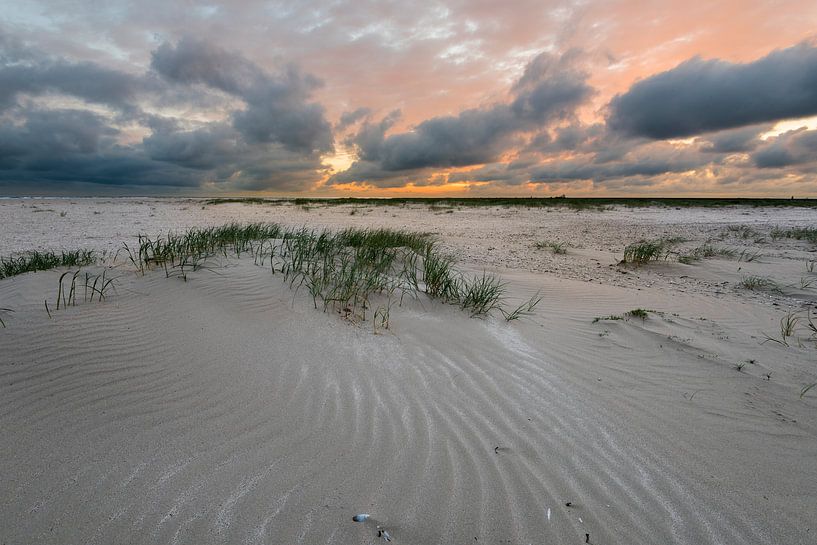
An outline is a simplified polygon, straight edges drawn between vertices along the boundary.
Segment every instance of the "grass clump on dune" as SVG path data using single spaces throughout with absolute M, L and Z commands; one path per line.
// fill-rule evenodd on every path
M 679 255 L 678 261 L 682 263 L 688 264 L 708 258 L 720 257 L 733 258 L 737 255 L 736 251 L 728 248 L 718 247 L 708 243 L 693 249 L 687 253 Z
M 5 313 L 10 313 L 15 312 L 11 309 L 7 308 L 0 308 L 0 326 L 4 327 L 5 329 L 6 325 L 2 318 L 2 314 Z
M 186 276 L 185 272 L 200 267 L 206 259 L 219 255 L 251 255 L 256 264 L 270 268 L 271 274 L 282 274 L 284 282 L 296 292 L 302 288 L 310 293 L 315 309 L 332 310 L 344 316 L 365 319 L 370 308 L 389 309 L 393 301 L 401 302 L 406 295 L 414 297 L 419 293 L 459 306 L 473 316 L 483 316 L 500 307 L 505 285 L 488 273 L 470 279 L 455 270 L 453 259 L 440 253 L 429 234 L 382 229 L 347 229 L 335 232 L 314 230 L 306 228 L 285 228 L 276 224 L 232 224 L 223 226 L 191 230 L 182 234 L 169 234 L 154 239 L 139 235 L 137 247 L 123 247 L 129 259 L 142 273 L 151 268 L 162 267 L 168 276 Z M 386 299 L 386 304 L 375 306 L 375 298 Z M 386 323 L 382 312 L 376 317 Z
M 784 229 L 776 227 L 771 230 L 770 235 L 773 239 L 784 238 L 789 238 L 797 240 L 803 240 L 817 244 L 817 227 L 799 227 Z
M 76 250 L 66 252 L 56 253 L 52 251 L 30 251 L 15 257 L 0 258 L 0 279 L 30 272 L 52 269 L 58 267 L 73 267 L 89 265 L 95 261 L 94 252 L 89 250 Z
M 567 246 L 565 243 L 550 241 L 544 241 L 540 242 L 536 242 L 533 246 L 537 249 L 550 249 L 553 254 L 558 254 L 562 255 L 567 253 Z
M 667 258 L 671 249 L 674 245 L 675 241 L 664 239 L 659 239 L 650 241 L 643 240 L 629 245 L 625 247 L 622 263 L 629 263 L 638 265 Z
M 636 308 L 629 311 L 625 314 L 628 316 L 643 319 L 641 320 L 646 320 L 650 311 L 645 309 L 640 308 Z
M 779 291 L 778 285 L 772 280 L 766 277 L 755 275 L 750 275 L 744 277 L 739 284 L 740 287 L 748 290 L 755 291 L 764 290 Z

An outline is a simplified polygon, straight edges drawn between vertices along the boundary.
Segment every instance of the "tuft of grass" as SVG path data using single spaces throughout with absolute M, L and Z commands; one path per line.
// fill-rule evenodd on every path
M 592 321 L 592 323 L 596 323 L 600 321 L 608 321 L 623 320 L 623 316 L 619 315 L 610 315 L 608 316 L 599 316 L 595 317 Z
M 471 281 L 464 280 L 461 288 L 459 304 L 462 309 L 470 312 L 472 317 L 479 317 L 484 316 L 500 306 L 500 302 L 504 293 L 504 284 L 497 278 L 484 272 L 480 277 L 474 277 Z
M 537 249 L 550 249 L 554 254 L 558 254 L 562 255 L 567 253 L 567 246 L 565 243 L 549 241 L 545 241 L 541 242 L 536 242 L 533 246 Z
M 0 258 L 0 279 L 26 273 L 51 269 L 59 267 L 79 267 L 89 265 L 95 261 L 95 255 L 93 251 L 87 250 L 73 250 L 75 251 L 62 252 L 58 254 L 52 251 L 30 251 L 15 257 Z
M 520 305 L 515 309 L 509 312 L 503 309 L 499 309 L 507 321 L 512 321 L 518 319 L 523 316 L 529 316 L 534 314 L 534 310 L 542 298 L 538 292 L 528 300 Z
M 755 251 L 743 249 L 737 258 L 737 261 L 742 262 L 752 262 L 757 260 L 763 256 L 759 251 Z
M 759 234 L 756 230 L 747 225 L 730 225 L 726 228 L 727 233 L 732 234 L 739 237 L 743 239 L 748 239 L 757 237 Z
M 7 308 L 0 308 L 0 313 L 12 313 L 15 311 L 14 310 Z M 4 327 L 5 329 L 6 325 L 4 321 L 0 315 L 0 326 Z
M 105 271 L 101 274 L 93 275 L 86 272 L 84 276 L 83 295 L 83 302 L 93 302 L 95 296 L 99 302 L 105 299 L 111 289 L 115 290 L 115 278 L 106 277 L 108 271 Z M 62 303 L 63 310 L 69 306 L 76 306 L 80 285 L 78 281 L 80 277 L 81 270 L 78 270 L 73 273 L 69 270 L 60 275 L 58 282 L 58 290 L 56 300 L 56 310 L 59 310 Z M 50 318 L 51 313 L 46 301 L 45 306 Z
M 779 291 L 779 288 L 775 282 L 766 277 L 755 275 L 744 276 L 738 285 L 743 288 L 754 291 L 765 290 Z
M 626 312 L 626 315 L 632 317 L 639 318 L 645 321 L 650 311 L 645 309 L 640 308 L 636 308 Z
M 623 260 L 622 263 L 630 263 L 638 265 L 667 258 L 671 249 L 675 243 L 673 240 L 665 239 L 658 239 L 650 241 L 643 240 L 629 245 L 625 247 Z
M 817 244 L 817 227 L 799 227 L 784 229 L 775 226 L 770 233 L 771 239 L 788 238 L 799 240 L 803 240 Z
M 761 344 L 771 341 L 788 347 L 789 345 L 787 339 L 794 335 L 798 324 L 801 320 L 799 316 L 791 311 L 789 311 L 780 321 L 780 339 L 774 338 L 764 332 L 765 339 Z
M 716 247 L 711 244 L 705 244 L 696 248 L 695 248 L 687 253 L 679 255 L 678 260 L 679 262 L 687 264 L 707 258 L 720 257 L 727 257 L 731 258 L 735 257 L 736 253 L 734 250 L 728 248 Z

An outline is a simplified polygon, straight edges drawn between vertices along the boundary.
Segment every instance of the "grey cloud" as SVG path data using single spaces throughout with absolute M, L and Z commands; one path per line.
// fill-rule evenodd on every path
M 172 126 L 168 127 L 155 128 L 152 134 L 143 140 L 144 149 L 153 160 L 168 162 L 188 168 L 200 170 L 212 170 L 227 162 L 232 162 L 240 145 L 236 133 L 230 128 L 220 123 L 212 126 L 193 131 L 181 131 Z
M 566 152 L 574 155 L 579 154 L 588 156 L 588 161 L 598 164 L 621 160 L 630 151 L 644 144 L 645 139 L 624 137 L 616 133 L 611 133 L 604 124 L 596 123 L 591 125 L 575 124 L 560 127 L 553 131 L 553 137 L 548 131 L 538 134 L 530 143 L 524 151 L 548 155 L 559 154 Z
M 244 96 L 267 84 L 267 80 L 260 69 L 240 55 L 220 49 L 203 40 L 184 38 L 175 45 L 164 43 L 151 53 L 151 68 L 169 80 L 184 84 L 203 84 L 233 95 Z
M 593 89 L 586 84 L 587 75 L 575 69 L 574 65 L 579 54 L 577 50 L 571 50 L 561 55 L 540 54 L 528 64 L 521 78 L 513 85 L 512 90 L 515 97 L 511 105 L 512 111 L 521 124 L 527 126 L 544 123 L 558 119 L 566 119 L 573 115 L 574 108 L 582 103 L 593 94 Z
M 429 169 L 424 169 L 409 171 L 391 171 L 383 169 L 378 163 L 367 161 L 356 161 L 346 170 L 332 176 L 329 182 L 331 184 L 341 184 L 357 182 L 372 185 L 381 188 L 392 188 L 404 186 L 409 183 L 418 182 L 422 185 L 432 174 Z
M 817 163 L 817 130 L 808 130 L 804 128 L 782 134 L 770 140 L 759 148 L 751 157 L 757 167 L 764 168 L 779 168 L 810 163 Z
M 551 182 L 563 180 L 583 180 L 604 181 L 612 179 L 639 176 L 649 177 L 670 173 L 680 173 L 719 163 L 718 159 L 713 160 L 712 156 L 704 156 L 694 149 L 685 149 L 679 150 L 669 147 L 657 147 L 648 145 L 633 151 L 620 160 L 602 163 L 596 163 L 581 159 L 566 161 L 555 161 L 541 165 L 530 170 L 530 181 L 534 183 L 541 182 Z
M 574 181 L 582 181 L 607 182 L 613 180 L 628 178 L 648 178 L 673 173 L 680 173 L 704 167 L 714 167 L 720 163 L 720 158 L 714 158 L 709 154 L 702 154 L 695 148 L 678 149 L 662 143 L 653 143 L 645 145 L 635 145 L 618 160 L 599 162 L 593 160 L 593 156 L 588 154 L 565 160 L 552 157 L 545 161 L 533 162 L 530 158 L 519 160 L 506 164 L 498 163 L 487 165 L 477 170 L 452 174 L 450 181 L 472 181 L 495 182 L 507 185 L 517 185 L 527 183 L 558 183 Z
M 291 151 L 306 153 L 331 151 L 333 147 L 333 135 L 322 105 L 308 100 L 312 93 L 321 83 L 316 77 L 303 74 L 294 67 L 289 67 L 280 74 L 269 74 L 240 55 L 222 50 L 203 41 L 186 38 L 174 45 L 163 44 L 152 55 L 152 69 L 171 81 L 183 84 L 202 84 L 242 99 L 247 104 L 246 109 L 233 113 L 233 123 L 246 139 L 259 143 L 279 143 Z
M 0 66 L 0 110 L 13 106 L 16 98 L 21 93 L 37 95 L 54 92 L 75 96 L 89 102 L 109 105 L 118 108 L 129 108 L 135 97 L 135 93 L 141 86 L 138 78 L 86 62 L 76 63 L 61 59 L 41 59 L 35 62 L 27 62 Z
M 346 142 L 348 145 L 356 147 L 358 151 L 359 158 L 364 161 L 376 161 L 382 155 L 385 141 L 385 134 L 400 118 L 402 114 L 400 110 L 397 109 L 390 112 L 378 122 L 366 122 L 360 128 L 357 134 Z
M 712 135 L 707 136 L 706 143 L 702 149 L 702 151 L 714 153 L 733 153 L 748 152 L 756 148 L 759 143 L 759 136 L 771 128 L 770 124 L 756 125 L 729 130 L 721 131 Z
M 361 107 L 351 111 L 343 112 L 336 127 L 336 131 L 342 131 L 372 114 L 372 109 L 365 107 Z
M 418 125 L 414 131 L 396 134 L 374 143 L 366 142 L 361 148 L 361 158 L 378 162 L 384 170 L 397 171 L 429 167 L 443 167 L 462 166 L 491 161 L 509 144 L 509 138 L 518 127 L 518 122 L 509 107 L 502 105 L 484 110 L 466 110 L 458 115 L 432 118 Z M 365 130 L 360 133 L 369 136 L 369 132 Z
M 300 189 L 317 181 L 324 173 L 319 154 L 332 149 L 332 133 L 321 105 L 308 99 L 320 83 L 292 66 L 273 76 L 242 57 L 195 41 L 183 40 L 175 46 L 163 45 L 153 53 L 153 70 L 136 76 L 91 62 L 77 62 L 45 53 L 0 33 L 0 110 L 5 110 L 0 121 L 0 183 L 4 187 L 116 186 L 140 186 L 194 188 L 203 186 L 243 189 Z M 102 115 L 87 109 L 55 109 L 47 105 L 50 99 L 34 103 L 18 100 L 19 95 L 53 95 L 75 96 L 87 102 L 108 105 L 114 112 Z M 149 113 L 151 106 L 207 109 L 226 118 L 224 122 L 204 123 Z M 134 128 L 151 133 L 139 143 L 133 143 L 121 127 Z M 247 108 L 235 111 L 239 99 Z
M 320 177 L 322 166 L 319 157 L 292 152 L 280 147 L 249 142 L 228 123 L 213 123 L 195 130 L 183 130 L 173 124 L 157 124 L 152 134 L 143 141 L 144 149 L 151 159 L 190 169 L 201 171 L 203 177 L 222 185 L 244 190 L 275 189 L 303 189 L 304 185 L 315 183 Z
M 817 48 L 812 44 L 804 43 L 787 49 L 774 51 L 765 57 L 747 64 L 737 64 L 719 60 L 690 59 L 673 69 L 647 78 L 633 85 L 626 93 L 615 97 L 610 101 L 608 123 L 612 129 L 629 135 L 660 139 L 690 136 L 707 132 L 784 119 L 817 115 Z
M 90 155 L 113 145 L 113 137 L 119 132 L 109 127 L 103 118 L 90 112 L 81 110 L 54 110 L 50 111 L 26 111 L 25 122 L 19 125 L 8 124 L 0 127 L 0 163 L 7 168 L 53 160 L 72 155 Z
M 71 110 L 26 111 L 25 122 L 18 125 L 7 124 L 0 127 L 0 182 L 87 182 L 110 185 L 173 185 L 190 186 L 199 184 L 197 178 L 184 170 L 151 160 L 138 149 L 117 145 L 115 139 L 117 130 L 108 126 L 106 119 L 87 111 Z
M 366 122 L 353 141 L 358 150 L 361 161 L 376 163 L 377 169 L 387 172 L 396 172 L 435 167 L 440 168 L 464 166 L 492 162 L 515 142 L 515 138 L 519 133 L 533 131 L 552 121 L 566 119 L 573 115 L 575 108 L 586 101 L 593 92 L 586 82 L 586 74 L 572 68 L 576 52 L 571 51 L 561 56 L 542 54 L 529 63 L 523 75 L 512 87 L 512 100 L 509 104 L 499 103 L 483 108 L 465 110 L 454 116 L 440 116 L 421 122 L 413 131 L 384 136 L 392 122 L 389 118 L 375 124 Z M 358 170 L 353 168 L 344 176 L 336 176 L 333 181 L 345 180 Z
M 236 130 L 227 124 L 217 123 L 192 131 L 181 131 L 175 123 L 154 119 L 154 132 L 139 145 L 123 146 L 116 142 L 117 130 L 109 126 L 106 118 L 87 111 L 73 110 L 24 111 L 24 121 L 18 125 L 7 124 L 0 127 L 0 182 L 5 188 L 12 185 L 41 184 L 57 189 L 63 184 L 89 183 L 104 186 L 146 186 L 168 188 L 198 188 L 206 181 L 224 189 L 246 190 L 273 189 L 299 190 L 320 179 L 322 166 L 318 157 L 290 152 L 282 148 L 247 143 Z

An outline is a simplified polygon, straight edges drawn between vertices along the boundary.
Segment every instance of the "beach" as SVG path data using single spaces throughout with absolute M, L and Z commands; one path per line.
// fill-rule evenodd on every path
M 817 332 L 808 327 L 817 320 L 815 243 L 791 235 L 801 228 L 816 228 L 813 207 L 613 207 L 601 208 L 355 204 L 223 203 L 183 198 L 0 199 L 0 257 L 32 250 L 93 250 L 102 258 L 82 271 L 116 279 L 105 296 L 56 309 L 63 268 L 0 278 L 0 383 L 0 543 L 383 543 L 383 529 L 395 544 L 533 543 L 656 544 L 807 544 L 817 540 L 817 386 Z M 455 305 L 420 295 L 404 297 L 390 309 L 388 324 L 317 307 L 305 289 L 295 290 L 250 254 L 217 256 L 181 277 L 155 267 L 139 272 L 121 249 L 142 234 L 152 237 L 230 223 L 269 223 L 329 231 L 382 228 L 428 234 L 466 277 L 493 274 L 503 282 L 506 310 L 539 299 L 530 313 L 509 321 L 498 310 L 476 318 Z M 660 258 L 643 264 L 623 263 L 626 247 L 642 240 L 670 240 Z

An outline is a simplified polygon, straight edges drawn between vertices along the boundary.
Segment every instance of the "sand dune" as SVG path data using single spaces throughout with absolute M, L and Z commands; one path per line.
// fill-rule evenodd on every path
M 395 543 L 578 543 L 613 544 L 661 543 L 788 544 L 813 542 L 817 517 L 817 428 L 815 396 L 798 397 L 800 386 L 815 377 L 815 348 L 758 344 L 782 311 L 758 298 L 679 292 L 658 269 L 646 274 L 658 284 L 644 289 L 561 278 L 517 269 L 497 269 L 509 284 L 509 298 L 520 301 L 538 291 L 544 296 L 534 317 L 508 323 L 498 317 L 473 320 L 456 308 L 425 300 L 407 300 L 393 314 L 391 330 L 373 332 L 371 322 L 357 324 L 313 309 L 310 298 L 294 294 L 266 270 L 245 259 L 223 259 L 218 268 L 192 273 L 187 282 L 156 272 L 141 277 L 120 267 L 117 293 L 106 300 L 45 313 L 43 297 L 53 298 L 59 270 L 0 280 L 0 300 L 16 312 L 0 335 L 0 476 L 0 542 L 13 543 L 377 543 L 377 523 L 387 530 Z M 638 307 L 654 309 L 647 319 L 592 320 Z M 353 523 L 355 513 L 370 513 L 377 522 Z M 751 359 L 756 361 L 738 372 L 733 365 Z M 698 275 L 716 274 L 717 262 Z

